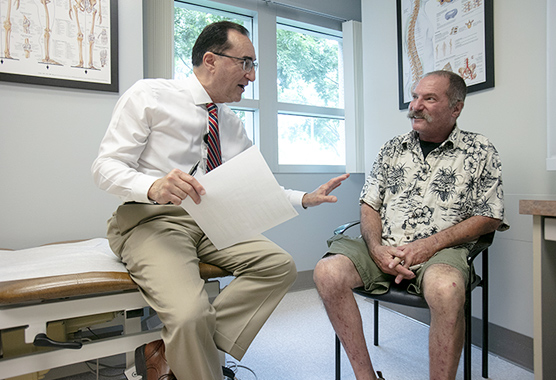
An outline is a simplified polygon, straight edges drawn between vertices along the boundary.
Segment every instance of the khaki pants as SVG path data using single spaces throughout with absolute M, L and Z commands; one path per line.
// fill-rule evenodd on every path
M 240 360 L 258 332 L 295 280 L 297 273 L 292 257 L 275 244 L 262 236 L 218 251 L 181 206 L 140 204 L 121 205 L 109 221 L 108 238 L 112 249 L 122 260 L 150 306 L 155 310 L 163 323 L 162 337 L 166 346 L 166 356 L 170 367 L 178 380 L 222 380 L 222 374 L 217 348 Z M 226 269 L 236 277 L 218 296 L 211 306 L 204 288 L 204 281 L 200 278 L 198 264 L 200 260 Z

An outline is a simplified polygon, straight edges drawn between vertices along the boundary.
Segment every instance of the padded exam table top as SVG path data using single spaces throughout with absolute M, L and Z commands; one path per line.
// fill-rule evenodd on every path
M 124 265 L 110 249 L 107 240 L 103 238 L 98 238 L 75 242 L 59 243 L 21 250 L 0 250 L 0 304 L 5 306 L 15 304 L 27 303 L 111 293 L 138 289 L 137 285 L 131 279 Z M 200 262 L 200 272 L 203 279 L 229 276 L 229 273 L 215 266 Z

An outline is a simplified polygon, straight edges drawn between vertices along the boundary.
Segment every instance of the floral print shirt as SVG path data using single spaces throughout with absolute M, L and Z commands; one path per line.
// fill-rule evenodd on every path
M 504 212 L 501 167 L 499 156 L 495 148 L 487 138 L 479 134 L 460 130 L 456 125 L 448 138 L 438 147 L 431 151 L 425 160 L 421 149 L 418 134 L 414 131 L 394 138 L 383 145 L 361 192 L 360 202 L 364 202 L 380 212 L 382 221 L 383 245 L 397 246 L 430 236 L 473 216 L 483 216 L 504 220 Z M 499 230 L 508 229 L 507 224 L 503 223 Z

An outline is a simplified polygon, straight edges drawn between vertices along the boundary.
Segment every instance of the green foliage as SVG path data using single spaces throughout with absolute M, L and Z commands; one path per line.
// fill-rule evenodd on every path
M 303 33 L 278 28 L 277 34 L 278 68 L 277 77 L 279 89 L 285 99 L 292 95 L 286 95 L 287 90 L 293 89 L 298 96 L 295 102 L 324 106 L 339 107 L 339 99 L 338 62 L 340 58 L 339 43 L 326 38 L 319 38 Z M 314 89 L 316 95 L 306 89 Z M 292 102 L 291 100 L 283 99 L 287 101 Z M 308 98 L 312 95 L 313 99 Z
M 219 21 L 228 20 L 242 24 L 242 21 L 228 17 L 177 7 L 175 7 L 174 28 L 174 53 L 175 67 L 179 69 L 180 73 L 188 75 L 192 72 L 191 54 L 194 43 L 206 25 Z
M 340 57 L 339 44 L 331 39 L 315 37 L 309 34 L 278 28 L 277 33 L 277 49 L 278 53 L 277 66 L 278 99 L 285 102 L 321 106 L 340 107 L 339 62 Z M 304 122 L 296 124 L 294 128 L 288 128 L 287 139 L 291 142 L 302 140 L 313 140 L 335 151 L 339 137 L 339 120 L 320 118 L 303 118 Z

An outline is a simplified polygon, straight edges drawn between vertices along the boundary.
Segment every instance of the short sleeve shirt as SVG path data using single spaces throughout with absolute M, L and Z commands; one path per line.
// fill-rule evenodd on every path
M 461 130 L 456 125 L 453 131 L 443 143 L 424 158 L 419 142 L 418 134 L 414 131 L 394 138 L 383 145 L 361 192 L 360 202 L 364 202 L 380 212 L 382 221 L 383 245 L 397 246 L 430 236 L 473 216 L 482 216 L 504 220 L 504 213 L 501 162 L 497 151 L 488 139 L 480 134 Z M 504 223 L 502 229 L 507 227 Z

